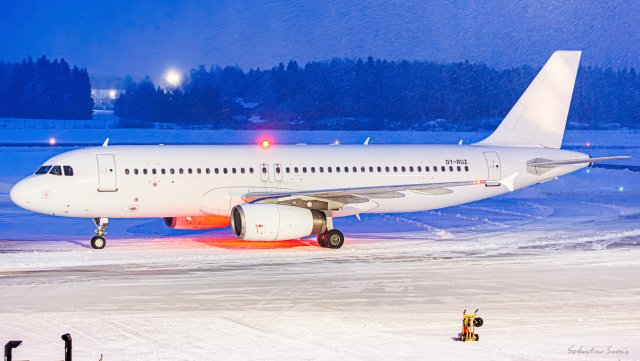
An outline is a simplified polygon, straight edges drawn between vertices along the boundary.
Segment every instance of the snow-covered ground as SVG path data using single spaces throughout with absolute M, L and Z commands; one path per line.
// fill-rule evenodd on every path
M 15 338 L 25 342 L 15 353 L 16 359 L 43 360 L 62 359 L 63 344 L 59 337 L 69 331 L 74 339 L 74 356 L 79 360 L 124 360 L 297 360 L 301 359 L 566 360 L 640 360 L 640 324 L 635 320 L 640 304 L 640 172 L 591 168 L 548 183 L 484 201 L 430 212 L 363 216 L 361 222 L 352 217 L 335 221 L 347 235 L 347 244 L 338 251 L 318 247 L 313 239 L 268 243 L 236 241 L 227 229 L 208 232 L 181 232 L 167 229 L 159 219 L 113 220 L 109 228 L 109 247 L 97 252 L 86 246 L 93 229 L 90 220 L 55 218 L 32 214 L 12 206 L 7 194 L 12 184 L 52 155 L 72 147 L 46 147 L 0 146 L 0 327 L 0 344 Z M 87 130 L 69 131 L 67 143 L 95 143 L 107 135 L 127 141 L 174 143 L 189 142 L 253 142 L 260 133 L 140 130 L 106 134 Z M 596 156 L 626 154 L 636 157 L 618 164 L 638 165 L 640 140 L 635 132 L 569 132 L 564 144 Z M 484 134 L 392 132 L 372 134 L 377 142 L 450 142 L 479 140 Z M 269 134 L 288 143 L 361 142 L 367 132 L 279 132 Z M 486 325 L 479 329 L 480 343 L 455 342 L 463 309 L 479 308 Z M 0 130 L 0 143 L 36 143 L 38 138 L 49 139 L 46 130 Z

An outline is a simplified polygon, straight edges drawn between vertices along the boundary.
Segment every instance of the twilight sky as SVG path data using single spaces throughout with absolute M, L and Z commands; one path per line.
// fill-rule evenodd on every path
M 238 65 L 244 68 L 267 67 L 293 59 L 301 63 L 338 57 L 365 57 L 371 55 L 377 58 L 423 60 L 484 62 L 491 66 L 506 67 L 528 64 L 540 66 L 555 49 L 583 49 L 583 63 L 621 67 L 640 67 L 640 1 L 615 0 L 603 1 L 582 0 L 440 1 L 419 0 L 395 1 L 343 1 L 339 0 L 273 1 L 226 0 L 210 1 L 123 0 L 93 1 L 6 0 L 0 3 L 0 61 L 17 61 L 29 56 L 63 57 L 73 64 L 84 66 L 95 76 L 148 75 L 157 80 L 169 66 L 185 71 L 201 64 Z

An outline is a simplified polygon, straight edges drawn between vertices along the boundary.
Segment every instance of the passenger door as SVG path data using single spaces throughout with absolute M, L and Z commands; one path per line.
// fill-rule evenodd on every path
M 98 174 L 98 182 L 99 180 L 98 189 L 99 192 L 114 192 L 118 190 L 117 187 L 116 174 L 115 159 L 113 154 L 97 154 Z
M 499 185 L 501 178 L 501 168 L 499 156 L 496 152 L 483 152 L 487 163 L 488 171 L 487 181 L 486 185 Z

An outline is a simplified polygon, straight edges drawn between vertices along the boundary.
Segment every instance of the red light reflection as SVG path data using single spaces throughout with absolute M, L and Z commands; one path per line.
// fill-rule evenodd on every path
M 206 245 L 225 249 L 236 250 L 279 249 L 286 249 L 300 247 L 313 247 L 317 246 L 316 241 L 306 240 L 294 240 L 272 241 L 266 241 L 262 242 L 258 241 L 246 241 L 231 237 L 213 237 L 209 238 L 199 238 L 193 240 Z

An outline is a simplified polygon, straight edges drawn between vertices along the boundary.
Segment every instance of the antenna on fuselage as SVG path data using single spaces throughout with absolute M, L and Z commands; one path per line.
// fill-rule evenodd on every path
M 106 138 L 106 139 L 102 145 L 102 147 L 106 147 L 108 146 L 109 138 Z

